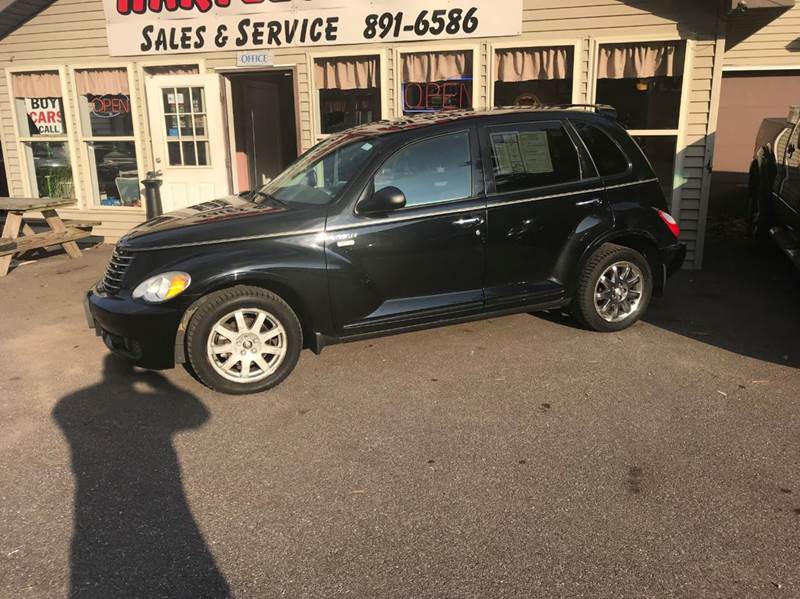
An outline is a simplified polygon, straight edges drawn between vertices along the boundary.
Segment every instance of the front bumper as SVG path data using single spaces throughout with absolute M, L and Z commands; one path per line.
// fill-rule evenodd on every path
M 174 346 L 177 330 L 184 311 L 182 305 L 172 304 L 159 306 L 143 304 L 125 296 L 104 296 L 91 289 L 86 295 L 84 305 L 88 326 L 96 331 L 110 350 L 139 366 L 150 369 L 165 369 L 175 367 Z

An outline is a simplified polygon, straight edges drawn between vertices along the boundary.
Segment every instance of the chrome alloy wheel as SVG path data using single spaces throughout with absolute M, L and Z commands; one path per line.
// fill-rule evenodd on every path
M 207 341 L 207 354 L 209 362 L 218 374 L 228 380 L 238 383 L 254 383 L 265 379 L 277 370 L 285 358 L 287 351 L 287 333 L 276 317 L 264 310 L 257 308 L 243 308 L 230 313 L 218 320 L 212 328 Z
M 599 279 L 595 288 L 594 301 L 596 312 L 606 321 L 612 323 L 621 322 L 636 312 L 643 298 L 644 282 L 642 271 L 635 264 L 625 261 L 621 261 L 610 266 Z

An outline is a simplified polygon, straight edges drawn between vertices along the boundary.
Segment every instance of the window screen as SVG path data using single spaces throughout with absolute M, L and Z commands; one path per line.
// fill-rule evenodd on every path
M 626 172 L 629 167 L 629 161 L 614 141 L 605 132 L 593 125 L 581 122 L 573 123 L 592 156 L 601 176 L 609 176 Z
M 537 123 L 488 128 L 488 135 L 492 158 L 493 170 L 497 193 L 503 193 L 519 191 L 580 180 L 581 176 L 578 153 L 572 141 L 560 123 Z
M 387 160 L 375 176 L 374 184 L 376 192 L 391 185 L 398 188 L 406 195 L 406 207 L 425 205 L 467 198 L 472 196 L 472 171 L 469 132 L 463 131 L 457 133 L 442 135 L 412 144 L 400 150 Z

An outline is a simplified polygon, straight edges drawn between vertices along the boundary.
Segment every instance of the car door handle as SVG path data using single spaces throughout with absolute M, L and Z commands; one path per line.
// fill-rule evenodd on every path
M 484 219 L 481 217 L 473 217 L 469 218 L 462 218 L 453 222 L 454 225 L 462 227 L 469 227 L 481 225 L 484 223 Z
M 583 201 L 576 202 L 576 207 L 597 206 L 602 205 L 603 200 L 599 198 L 595 198 Z

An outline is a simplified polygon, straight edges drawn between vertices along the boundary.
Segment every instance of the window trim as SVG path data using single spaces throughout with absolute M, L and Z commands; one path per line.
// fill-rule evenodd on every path
M 584 55 L 584 41 L 579 39 L 555 39 L 544 42 L 525 40 L 488 43 L 487 50 L 487 59 L 484 71 L 488 83 L 487 90 L 487 107 L 494 108 L 495 101 L 495 78 L 494 73 L 497 59 L 496 54 L 497 50 L 512 49 L 531 49 L 565 47 L 571 47 L 573 52 L 572 95 L 571 104 L 581 104 L 582 95 L 579 83 L 582 77 L 581 61 L 580 57 Z
M 494 198 L 498 196 L 506 196 L 516 194 L 522 194 L 560 188 L 565 186 L 580 185 L 589 182 L 596 181 L 601 178 L 597 176 L 589 177 L 584 177 L 581 162 L 581 149 L 577 144 L 575 137 L 570 129 L 569 121 L 558 119 L 548 119 L 546 120 L 528 120 L 491 124 L 487 123 L 480 125 L 480 137 L 485 143 L 484 150 L 486 154 L 483 161 L 484 167 L 484 174 L 487 184 L 486 194 L 487 198 Z M 566 134 L 576 152 L 580 177 L 576 180 L 557 183 L 509 191 L 498 191 L 492 162 L 489 132 L 490 128 L 507 128 L 531 125 L 535 126 L 543 124 L 555 124 L 561 127 Z M 591 158 L 591 154 L 587 154 Z
M 438 138 L 461 133 L 467 133 L 470 153 L 470 173 L 471 195 L 464 197 L 438 202 L 434 202 L 409 206 L 394 211 L 390 214 L 405 214 L 438 206 L 442 206 L 476 200 L 481 197 L 480 187 L 475 179 L 481 174 L 478 170 L 476 159 L 479 154 L 479 148 L 474 145 L 481 142 L 476 138 L 477 132 L 473 125 L 462 128 L 439 132 L 420 138 L 409 140 L 396 148 L 372 168 L 367 178 L 366 188 L 359 194 L 353 209 L 354 216 L 365 218 L 369 216 L 359 212 L 358 207 L 366 199 L 364 196 L 365 192 L 375 193 L 374 185 L 375 177 L 383 165 L 399 153 L 414 145 Z
M 76 203 L 80 206 L 83 195 L 82 182 L 78 166 L 79 162 L 76 147 L 75 130 L 72 126 L 74 116 L 71 105 L 71 101 L 67 86 L 67 69 L 64 65 L 38 64 L 34 65 L 7 67 L 5 71 L 7 88 L 9 92 L 11 114 L 14 124 L 14 135 L 24 194 L 28 197 L 34 196 L 33 187 L 29 174 L 34 166 L 29 163 L 25 146 L 35 142 L 45 141 L 66 143 L 69 155 Z M 47 136 L 43 138 L 38 138 L 28 135 L 20 135 L 19 126 L 19 117 L 13 92 L 13 75 L 28 72 L 57 72 L 61 89 L 62 108 L 66 121 L 66 134 L 59 136 Z M 9 189 L 10 195 L 13 190 Z
M 396 118 L 403 118 L 402 69 L 402 57 L 407 54 L 442 52 L 472 52 L 472 78 L 473 82 L 472 109 L 477 111 L 485 108 L 479 91 L 480 75 L 483 71 L 481 67 L 481 43 L 467 44 L 463 43 L 453 44 L 427 42 L 410 44 L 395 48 L 393 57 L 394 67 L 394 93 L 395 99 L 394 106 Z
M 69 82 L 74 92 L 73 98 L 75 109 L 77 139 L 80 146 L 78 151 L 81 159 L 81 167 L 86 177 L 86 188 L 81 196 L 80 204 L 82 209 L 91 210 L 99 209 L 140 213 L 145 211 L 144 201 L 140 207 L 126 206 L 103 206 L 99 204 L 100 199 L 94 197 L 91 168 L 92 160 L 89 155 L 89 142 L 103 141 L 110 142 L 116 141 L 133 142 L 137 158 L 137 176 L 140 181 L 146 177 L 145 158 L 143 151 L 144 140 L 140 126 L 141 120 L 139 112 L 140 100 L 133 76 L 134 66 L 129 62 L 111 62 L 109 63 L 79 63 L 71 64 L 68 69 Z M 128 79 L 131 114 L 133 125 L 133 137 L 119 136 L 98 138 L 87 136 L 82 127 L 78 106 L 81 100 L 78 94 L 75 75 L 76 71 L 99 69 L 125 69 Z
M 378 88 L 380 95 L 381 119 L 384 120 L 390 118 L 389 112 L 388 89 L 388 69 L 387 50 L 380 48 L 345 51 L 334 51 L 322 52 L 309 50 L 306 54 L 309 85 L 310 109 L 311 107 L 313 145 L 335 134 L 326 134 L 321 132 L 321 111 L 320 91 L 317 87 L 315 77 L 315 63 L 317 59 L 341 59 L 372 56 L 378 58 L 379 69 Z

